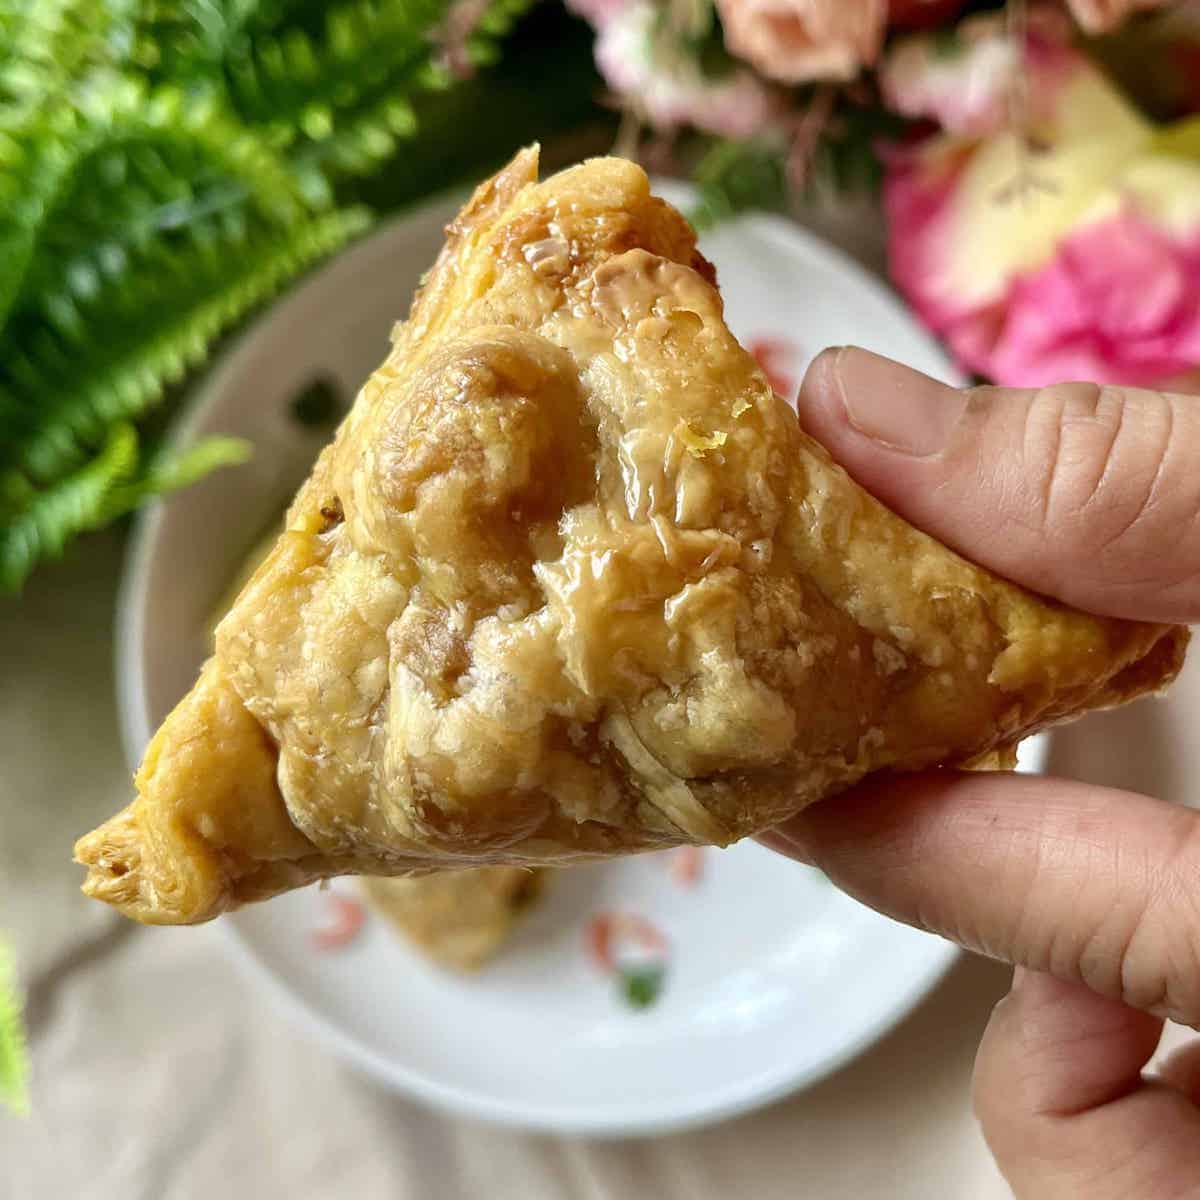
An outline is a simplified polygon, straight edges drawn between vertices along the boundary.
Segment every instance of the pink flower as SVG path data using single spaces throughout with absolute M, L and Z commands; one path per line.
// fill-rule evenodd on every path
M 726 45 L 731 53 L 745 60 L 768 77 L 790 84 L 819 80 L 849 80 L 876 61 L 884 36 L 888 9 L 886 0 L 716 0 L 724 32 Z
M 1075 54 L 1067 46 L 1070 31 L 1066 19 L 1056 10 L 1041 7 L 1031 12 L 1025 41 L 1018 43 L 1009 35 L 1003 13 L 987 13 L 966 20 L 955 30 L 937 35 L 924 34 L 903 38 L 890 50 L 878 73 L 884 100 L 894 111 L 909 117 L 934 119 L 947 131 L 977 136 L 997 130 L 1010 120 L 1010 106 L 1016 85 L 1025 84 L 1025 118 L 1034 121 L 1044 120 L 1052 106 L 1057 85 L 1070 68 Z
M 1053 260 L 1038 270 L 1015 277 L 1009 299 L 992 332 L 986 358 L 987 374 L 1010 384 L 1035 386 L 1052 380 L 1077 379 L 1153 386 L 1200 364 L 1200 223 L 1191 238 L 1174 238 L 1129 204 L 1116 216 L 1093 222 L 1064 239 Z
M 884 194 L 892 278 L 930 327 L 944 338 L 965 367 L 1003 384 L 1038 385 L 1068 378 L 1150 385 L 1200 365 L 1200 160 L 1172 151 L 1172 143 L 1137 114 L 1087 60 L 1073 53 L 1049 90 L 1037 123 L 1038 149 L 1031 149 L 1013 131 L 1002 131 L 970 141 L 959 135 L 939 135 L 889 155 Z
M 731 138 L 747 138 L 761 131 L 778 113 L 778 99 L 771 89 L 749 70 L 737 69 L 713 78 L 705 75 L 695 55 L 660 20 L 655 6 L 647 0 L 635 0 L 619 8 L 610 0 L 574 0 L 591 8 L 603 23 L 598 26 L 594 53 L 597 65 L 609 86 L 652 126 L 667 130 L 686 125 Z
M 1067 0 L 1068 5 L 1078 22 L 1085 31 L 1092 34 L 1107 32 L 1117 27 L 1134 12 L 1151 10 L 1163 6 L 1168 0 Z

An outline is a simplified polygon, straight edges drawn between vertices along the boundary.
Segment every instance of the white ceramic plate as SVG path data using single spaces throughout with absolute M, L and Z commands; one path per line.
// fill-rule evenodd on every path
M 754 1107 L 825 1075 L 893 1026 L 937 982 L 957 953 L 948 943 L 887 921 L 840 894 L 818 875 L 750 843 L 708 854 L 699 881 L 683 888 L 661 854 L 562 873 L 502 959 L 475 979 L 451 978 L 430 966 L 376 922 L 338 953 L 316 953 L 311 933 L 328 919 L 331 896 L 313 888 L 241 911 L 223 921 L 244 957 L 321 1039 L 386 1082 L 449 1110 L 530 1128 L 606 1135 L 645 1133 L 709 1121 Z M 324 439 L 303 430 L 288 412 L 291 398 L 318 375 L 336 383 L 348 398 L 385 353 L 387 333 L 436 253 L 453 204 L 441 202 L 400 220 L 339 257 L 270 311 L 212 373 L 176 433 L 183 440 L 216 431 L 248 436 L 258 448 L 251 464 L 215 476 L 146 514 L 133 541 L 119 616 L 118 675 L 123 728 L 131 759 L 139 758 L 151 731 L 190 684 L 205 653 L 205 626 L 237 566 L 289 497 Z M 829 247 L 782 220 L 754 216 L 722 227 L 704 240 L 703 250 L 716 263 L 733 329 L 747 342 L 766 342 L 770 365 L 783 387 L 798 381 L 810 355 L 826 345 L 856 342 L 952 381 L 950 363 L 886 289 Z M 592 913 L 613 909 L 647 914 L 671 945 L 666 986 L 653 1008 L 632 1011 L 585 953 L 583 932 Z M 1027 770 L 1040 766 L 1045 746 L 1034 741 L 1022 757 Z M 340 880 L 334 890 L 353 894 L 353 884 Z

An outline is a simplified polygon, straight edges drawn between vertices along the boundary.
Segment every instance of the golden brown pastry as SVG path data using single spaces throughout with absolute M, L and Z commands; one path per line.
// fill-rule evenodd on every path
M 437 964 L 463 971 L 475 971 L 499 953 L 520 916 L 539 895 L 545 883 L 546 871 L 514 867 L 484 867 L 441 871 L 406 877 L 364 877 L 360 884 L 371 907 Z M 270 534 L 259 540 L 244 560 L 212 618 L 209 643 L 214 646 L 216 626 L 276 543 L 283 524 L 281 519 L 273 523 Z
M 972 565 L 894 515 L 861 489 L 812 441 L 726 327 L 715 281 L 684 218 L 650 193 L 645 173 L 622 159 L 596 159 L 538 184 L 533 150 L 481 186 L 449 231 L 446 245 L 393 345 L 289 510 L 286 530 L 218 628 L 216 654 L 149 746 L 131 806 L 77 843 L 89 893 L 148 923 L 189 923 L 327 875 L 404 873 L 450 865 L 548 865 L 684 843 L 724 845 L 769 826 L 875 770 L 972 763 L 1046 725 L 1162 687 L 1178 672 L 1188 635 L 1182 628 L 1095 618 L 1039 598 Z
M 543 887 L 546 872 L 512 867 L 483 867 L 470 869 L 440 871 L 421 876 L 402 878 L 364 878 L 361 883 L 370 905 L 436 963 L 461 970 L 476 970 L 496 955 L 508 939 L 519 916 L 528 909 Z

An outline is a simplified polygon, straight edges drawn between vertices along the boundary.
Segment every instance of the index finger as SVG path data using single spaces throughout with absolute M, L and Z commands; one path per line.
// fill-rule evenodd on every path
M 840 888 L 889 916 L 945 936 L 970 949 L 1064 979 L 1082 982 L 1102 995 L 1184 1024 L 1200 1025 L 1200 813 L 1133 793 L 1043 777 L 941 771 L 865 783 L 834 799 L 814 805 L 777 829 L 772 845 L 821 868 Z

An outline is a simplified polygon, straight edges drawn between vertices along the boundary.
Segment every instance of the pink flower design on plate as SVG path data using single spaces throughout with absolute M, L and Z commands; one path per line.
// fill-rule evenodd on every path
M 365 924 L 366 914 L 363 905 L 351 898 L 338 892 L 328 892 L 327 899 L 330 918 L 328 923 L 319 927 L 312 932 L 311 939 L 314 948 L 321 951 L 330 951 L 343 949 L 357 938 Z
M 747 348 L 765 375 L 773 390 L 782 398 L 792 400 L 799 384 L 792 366 L 801 359 L 800 347 L 791 339 L 778 335 L 766 335 L 748 339 Z

